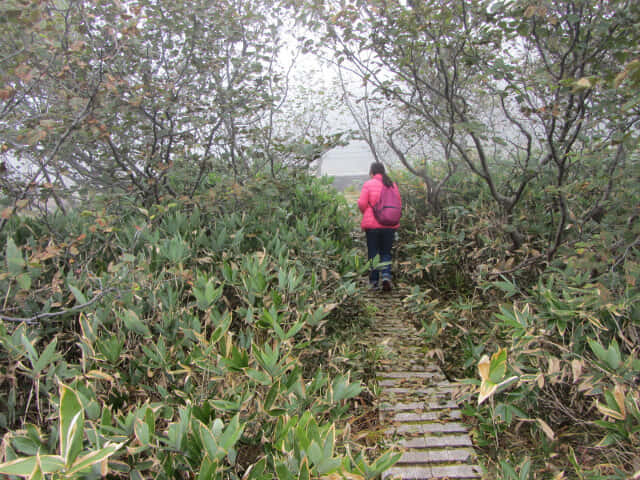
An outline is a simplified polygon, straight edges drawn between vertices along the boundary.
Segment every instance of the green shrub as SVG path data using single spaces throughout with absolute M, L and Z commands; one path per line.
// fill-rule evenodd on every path
M 606 203 L 603 215 L 581 223 L 576 212 L 586 212 L 598 199 L 597 185 L 571 184 L 568 188 L 576 213 L 565 231 L 566 240 L 550 260 L 542 254 L 554 232 L 549 213 L 541 210 L 548 188 L 528 190 L 515 217 L 527 238 L 521 248 L 514 251 L 505 232 L 498 228 L 501 219 L 485 205 L 483 188 L 456 176 L 437 217 L 426 207 L 419 185 L 408 184 L 415 196 L 409 197 L 398 249 L 403 277 L 414 285 L 406 301 L 429 348 L 450 378 L 465 378 L 470 386 L 465 414 L 474 421 L 474 440 L 484 453 L 483 459 L 495 478 L 532 478 L 552 466 L 578 478 L 627 478 L 635 472 L 640 428 L 638 381 L 640 374 L 639 257 L 638 184 L 632 173 L 638 164 L 631 162 L 626 176 L 614 179 L 622 184 Z M 540 185 L 548 181 L 541 176 Z
M 357 308 L 352 299 L 359 290 L 355 280 L 368 268 L 351 243 L 352 219 L 344 201 L 323 182 L 298 175 L 295 182 L 256 178 L 240 186 L 217 177 L 215 187 L 192 199 L 170 200 L 147 209 L 129 204 L 125 197 L 99 207 L 46 220 L 14 218 L 4 231 L 6 272 L 0 277 L 0 291 L 5 301 L 5 321 L 0 326 L 1 411 L 0 426 L 5 432 L 5 457 L 0 472 L 33 477 L 39 471 L 69 478 L 111 476 L 174 478 L 182 472 L 197 472 L 205 478 L 306 478 L 339 471 L 356 472 L 370 479 L 398 458 L 389 454 L 370 465 L 356 452 L 336 447 L 345 441 L 340 427 L 350 407 L 349 400 L 362 393 L 362 384 L 347 373 L 325 368 L 332 362 L 328 322 L 342 310 Z M 57 435 L 68 423 L 57 395 L 59 388 L 76 400 L 73 434 L 75 458 L 65 457 L 65 437 Z

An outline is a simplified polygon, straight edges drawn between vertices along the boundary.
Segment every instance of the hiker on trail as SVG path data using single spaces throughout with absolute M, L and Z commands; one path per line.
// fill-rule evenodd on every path
M 399 221 L 401 210 L 401 198 L 397 185 L 387 176 L 383 163 L 375 162 L 371 164 L 369 173 L 370 179 L 364 183 L 358 202 L 358 207 L 363 214 L 361 226 L 366 235 L 368 255 L 368 260 L 379 256 L 380 261 L 387 263 L 379 269 L 372 269 L 369 276 L 370 288 L 378 288 L 380 277 L 382 289 L 388 292 L 392 287 L 391 262 L 392 258 L 391 254 L 395 233 L 399 226 Z

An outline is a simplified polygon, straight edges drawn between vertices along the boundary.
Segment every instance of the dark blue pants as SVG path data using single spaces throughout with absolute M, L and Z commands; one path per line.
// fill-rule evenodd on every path
M 381 262 L 388 262 L 388 264 L 379 269 L 372 269 L 369 277 L 370 283 L 378 284 L 380 272 L 383 277 L 391 279 L 391 263 L 392 257 L 391 252 L 394 238 L 395 230 L 390 228 L 381 228 L 379 229 L 369 229 L 365 231 L 366 235 L 368 255 L 368 259 L 372 259 L 378 255 Z

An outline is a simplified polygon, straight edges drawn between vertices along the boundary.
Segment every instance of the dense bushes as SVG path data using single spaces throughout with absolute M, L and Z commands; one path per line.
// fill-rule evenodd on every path
M 330 338 L 361 319 L 355 279 L 367 269 L 351 243 L 353 224 L 346 204 L 322 182 L 300 177 L 277 181 L 258 177 L 241 186 L 213 175 L 209 191 L 193 199 L 168 200 L 149 209 L 130 204 L 126 198 L 93 199 L 91 208 L 48 218 L 12 217 L 3 233 L 5 271 L 0 277 L 2 293 L 0 426 L 4 432 L 4 460 L 17 462 L 1 469 L 36 477 L 38 472 L 57 471 L 68 477 L 91 476 L 175 478 L 199 472 L 202 477 L 305 478 L 339 471 L 373 477 L 394 459 L 389 453 L 370 465 L 356 445 L 348 443 L 343 420 L 353 398 L 363 393 L 349 360 L 357 354 Z M 625 478 L 635 471 L 640 430 L 639 386 L 640 292 L 638 193 L 633 162 L 602 216 L 568 226 L 568 240 L 553 258 L 539 256 L 550 226 L 536 199 L 545 189 L 528 191 L 517 220 L 527 239 L 518 251 L 496 225 L 501 219 L 485 202 L 488 194 L 461 174 L 453 179 L 438 216 L 431 216 L 421 186 L 408 176 L 400 180 L 407 206 L 396 255 L 396 268 L 414 290 L 406 300 L 431 351 L 451 378 L 463 378 L 470 387 L 465 411 L 492 478 L 527 478 L 554 475 L 582 478 Z M 576 202 L 589 209 L 588 188 Z
M 599 216 L 580 223 L 578 211 L 567 229 L 567 241 L 552 259 L 539 255 L 551 231 L 547 213 L 539 211 L 546 188 L 529 190 L 516 220 L 526 235 L 526 242 L 515 252 L 496 224 L 502 219 L 483 202 L 488 194 L 461 174 L 454 179 L 440 215 L 433 217 L 425 207 L 423 190 L 408 178 L 408 210 L 399 250 L 402 271 L 415 288 L 408 301 L 428 343 L 450 377 L 467 378 L 466 382 L 476 386 L 465 412 L 475 421 L 475 443 L 484 448 L 493 477 L 512 479 L 560 473 L 577 478 L 626 478 L 640 468 L 637 462 L 640 445 L 640 312 L 639 223 L 637 206 L 640 202 L 637 180 L 637 163 L 630 162 L 624 176 L 616 177 L 618 195 L 612 196 Z M 569 193 L 586 213 L 592 204 L 588 185 L 574 185 Z
M 37 472 L 58 472 L 66 478 L 95 477 L 108 473 L 112 478 L 241 478 L 306 478 L 342 470 L 372 478 L 393 460 L 388 453 L 371 466 L 359 452 L 337 447 L 342 437 L 340 422 L 349 408 L 348 400 L 360 394 L 362 386 L 327 349 L 327 321 L 341 312 L 359 308 L 352 298 L 358 289 L 354 280 L 366 267 L 351 245 L 352 222 L 343 202 L 324 183 L 301 176 L 281 182 L 259 177 L 241 186 L 222 178 L 210 177 L 210 190 L 193 199 L 170 200 L 147 209 L 130 204 L 126 198 L 96 199 L 68 215 L 45 218 L 13 217 L 3 232 L 7 270 L 0 279 L 4 321 L 0 326 L 1 358 L 0 428 L 4 431 L 4 464 L 0 472 L 37 476 Z

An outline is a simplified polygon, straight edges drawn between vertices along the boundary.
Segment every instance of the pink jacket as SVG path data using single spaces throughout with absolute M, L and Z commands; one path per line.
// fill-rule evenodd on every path
M 384 226 L 376 221 L 371 205 L 375 205 L 379 198 L 383 186 L 382 175 L 377 173 L 374 177 L 364 183 L 358 202 L 358 206 L 363 215 L 361 223 L 361 228 L 364 230 L 370 229 L 387 228 L 397 229 L 399 224 L 392 226 Z M 398 191 L 397 184 L 394 183 L 394 188 Z

